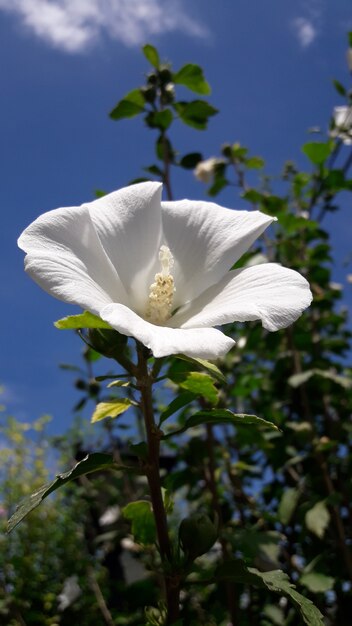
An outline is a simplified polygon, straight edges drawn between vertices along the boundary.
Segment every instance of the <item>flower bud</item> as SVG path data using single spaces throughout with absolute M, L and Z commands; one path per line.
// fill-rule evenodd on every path
M 150 85 L 144 87 L 143 88 L 142 86 L 140 90 L 146 102 L 150 103 L 154 103 L 156 96 L 157 92 L 155 87 Z
M 158 73 L 161 85 L 165 85 L 168 83 L 172 82 L 172 74 L 169 68 L 165 66 L 161 68 Z
M 127 336 L 121 334 L 117 331 L 108 329 L 90 329 L 88 334 L 89 336 L 89 341 L 92 347 L 99 353 L 108 358 L 118 358 L 123 351 L 127 342 Z
M 184 552 L 188 559 L 193 561 L 196 558 L 209 551 L 215 542 L 218 534 L 215 526 L 208 516 L 202 513 L 195 513 L 184 519 L 182 521 L 179 528 L 179 542 Z
M 206 160 L 199 162 L 194 170 L 194 174 L 197 179 L 198 180 L 205 183 L 209 183 L 212 179 L 214 174 L 216 165 L 219 163 L 219 159 L 213 157 Z

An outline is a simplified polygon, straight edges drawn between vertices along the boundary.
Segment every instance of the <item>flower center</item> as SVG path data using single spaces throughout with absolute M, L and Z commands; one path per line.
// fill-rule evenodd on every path
M 167 321 L 171 316 L 172 311 L 173 297 L 175 290 L 173 277 L 170 271 L 174 263 L 174 260 L 169 248 L 163 244 L 159 251 L 159 258 L 161 265 L 161 272 L 157 273 L 154 278 L 154 282 L 150 285 L 148 303 L 146 313 L 146 317 L 151 323 L 159 325 Z

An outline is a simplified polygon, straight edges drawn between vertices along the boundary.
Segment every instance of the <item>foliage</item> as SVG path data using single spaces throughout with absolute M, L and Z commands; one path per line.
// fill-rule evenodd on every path
M 105 472 L 97 465 L 97 473 L 65 488 L 29 515 L 6 544 L 9 565 L 0 563 L 4 591 L 9 584 L 12 590 L 8 599 L 3 596 L 1 609 L 11 625 L 22 623 L 17 613 L 26 613 L 25 624 L 65 624 L 65 611 L 58 617 L 54 601 L 65 577 L 75 571 L 83 588 L 89 586 L 89 565 L 92 561 L 103 584 L 103 606 L 87 592 L 69 610 L 80 611 L 79 623 L 86 626 L 98 619 L 108 624 L 202 624 L 231 624 L 258 626 L 299 624 L 349 626 L 352 607 L 351 499 L 351 367 L 348 361 L 352 341 L 341 287 L 332 282 L 333 260 L 329 234 L 324 228 L 324 216 L 337 210 L 341 192 L 351 193 L 351 149 L 332 131 L 320 141 L 308 142 L 301 149 L 306 161 L 304 171 L 287 161 L 279 181 L 265 174 L 265 161 L 235 141 L 224 144 L 207 173 L 207 194 L 217 198 L 225 188 L 239 190 L 243 206 L 278 217 L 269 239 L 265 235 L 240 262 L 244 266 L 255 260 L 276 262 L 297 270 L 307 278 L 314 293 L 314 303 L 295 325 L 277 333 L 268 333 L 256 323 L 228 325 L 227 332 L 237 340 L 237 347 L 216 365 L 183 357 L 155 360 L 141 345 L 136 348 L 87 313 L 59 321 L 60 328 L 85 328 L 80 334 L 89 346 L 85 352 L 86 371 L 80 369 L 76 386 L 83 395 L 76 409 L 80 411 L 91 401 L 94 421 L 100 421 L 100 452 L 112 455 L 116 465 L 138 468 L 138 472 Z M 162 61 L 156 48 L 148 44 L 142 49 L 151 66 L 145 85 L 129 92 L 109 114 L 114 121 L 142 115 L 148 129 L 157 133 L 155 147 L 158 162 L 145 168 L 146 173 L 162 181 L 171 200 L 173 167 L 188 171 L 201 165 L 204 157 L 195 149 L 181 156 L 174 144 L 174 125 L 180 123 L 202 131 L 217 110 L 204 98 L 187 101 L 178 97 L 180 87 L 204 97 L 211 92 L 201 67 L 191 63 L 176 71 Z M 14 503 L 34 490 L 42 497 L 41 485 L 48 482 L 48 470 L 39 447 L 32 446 L 33 459 L 24 457 L 24 427 L 11 421 L 8 432 L 11 444 L 2 481 L 2 501 L 7 513 Z M 127 532 L 139 562 L 154 573 L 132 584 L 99 556 L 99 550 L 114 555 L 116 565 Z M 96 520 L 108 505 L 119 503 L 124 512 L 105 537 L 101 527 L 92 529 L 91 513 Z M 95 379 L 92 365 L 103 355 L 115 360 L 114 371 Z M 123 433 L 123 426 L 136 417 L 133 444 Z M 336 91 L 351 105 L 350 91 L 335 80 Z M 177 593 L 183 590 L 180 616 Z M 153 410 L 159 414 L 158 422 L 151 421 Z M 157 392 L 151 400 L 151 385 L 156 385 Z M 36 623 L 30 615 L 36 606 Z M 16 461 L 8 465 L 12 453 Z

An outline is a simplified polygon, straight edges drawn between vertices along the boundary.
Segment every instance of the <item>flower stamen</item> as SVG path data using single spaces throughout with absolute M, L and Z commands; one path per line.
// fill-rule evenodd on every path
M 151 323 L 160 325 L 166 322 L 171 316 L 172 311 L 173 297 L 175 290 L 173 277 L 171 273 L 171 269 L 174 263 L 174 259 L 168 246 L 162 245 L 159 251 L 159 258 L 161 265 L 161 272 L 155 274 L 154 281 L 149 288 L 149 294 L 146 317 Z

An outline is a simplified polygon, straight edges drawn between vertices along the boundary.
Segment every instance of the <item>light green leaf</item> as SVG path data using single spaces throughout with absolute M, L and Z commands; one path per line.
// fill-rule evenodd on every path
M 115 120 L 119 120 L 125 118 L 130 118 L 135 116 L 141 113 L 146 109 L 144 109 L 145 101 L 143 95 L 140 89 L 135 89 L 127 94 L 116 106 L 110 113 L 110 117 Z
M 130 385 L 130 381 L 122 380 L 113 380 L 115 381 L 111 381 L 107 386 L 107 388 L 120 387 L 126 387 Z
M 281 523 L 285 525 L 289 523 L 298 503 L 300 495 L 300 490 L 296 488 L 289 488 L 284 491 L 279 505 L 278 512 L 278 516 Z
M 330 521 L 330 514 L 325 501 L 323 500 L 314 505 L 305 515 L 305 523 L 308 529 L 318 537 L 321 539 L 324 535 Z
M 352 389 L 352 379 L 345 376 L 339 375 L 332 371 L 326 370 L 315 369 L 311 369 L 301 373 L 293 375 L 288 379 L 288 383 L 295 388 L 306 382 L 314 376 L 318 376 L 332 381 L 341 386 L 345 389 Z
M 124 467 L 115 463 L 112 455 L 100 453 L 94 453 L 87 456 L 66 473 L 58 474 L 54 480 L 45 484 L 32 494 L 21 502 L 17 507 L 15 512 L 8 522 L 8 530 L 9 534 L 18 524 L 50 494 L 65 484 L 83 475 L 94 472 L 110 468 L 115 469 L 124 469 Z
M 91 419 L 91 423 L 95 423 L 107 417 L 114 418 L 122 414 L 130 408 L 134 404 L 131 399 L 125 398 L 120 398 L 105 402 L 98 403 L 94 412 Z
M 328 157 L 331 153 L 333 144 L 330 142 L 311 142 L 303 145 L 302 149 L 303 153 L 307 156 L 312 163 L 316 165 L 320 165 L 325 162 Z
M 92 328 L 111 329 L 110 325 L 97 316 L 85 310 L 83 313 L 76 315 L 68 316 L 54 322 L 54 326 L 59 329 L 71 329 Z
M 187 87 L 191 90 L 199 94 L 204 95 L 208 95 L 211 93 L 211 89 L 204 77 L 202 68 L 195 64 L 185 64 L 177 73 L 173 74 L 173 82 L 177 84 L 181 84 Z
M 191 392 L 197 396 L 201 396 L 211 404 L 216 405 L 218 401 L 218 391 L 214 385 L 213 379 L 207 374 L 200 372 L 191 372 L 184 375 L 183 379 L 179 382 L 179 386 L 187 391 Z
M 147 60 L 148 60 L 157 70 L 160 64 L 160 60 L 159 55 L 157 49 L 153 46 L 149 44 L 145 44 L 142 48 L 144 54 Z
M 324 593 L 330 590 L 334 587 L 335 579 L 332 577 L 321 573 L 315 572 L 310 572 L 308 573 L 303 573 L 299 580 L 299 583 L 310 591 L 314 593 Z
M 265 163 L 264 159 L 260 157 L 254 156 L 247 159 L 246 158 L 245 164 L 248 169 L 261 169 L 264 167 Z
M 138 501 L 132 502 L 122 509 L 123 516 L 132 522 L 131 530 L 136 542 L 148 545 L 155 543 L 156 539 L 156 531 L 154 517 L 150 502 L 142 500 Z
M 255 568 L 247 567 L 243 561 L 236 559 L 225 563 L 219 567 L 216 573 L 217 579 L 238 583 L 242 583 L 268 589 L 272 592 L 286 596 L 292 603 L 299 612 L 307 626 L 324 626 L 323 617 L 320 612 L 311 601 L 299 593 L 291 582 L 286 574 L 280 570 L 276 570 L 267 572 L 261 572 Z
M 277 430 L 278 430 L 277 426 L 272 423 L 254 415 L 240 414 L 236 414 L 227 409 L 213 409 L 208 411 L 201 411 L 186 420 L 185 424 L 179 429 L 171 433 L 164 435 L 164 439 L 168 438 L 176 434 L 181 434 L 190 428 L 205 424 L 222 425 L 222 424 L 243 425 L 254 425 L 259 427 L 263 426 Z
M 204 369 L 214 378 L 218 380 L 223 383 L 226 383 L 226 379 L 218 367 L 213 363 L 206 360 L 195 358 L 188 357 L 184 355 L 179 354 L 175 357 L 177 358 L 196 365 L 198 366 L 198 368 Z

